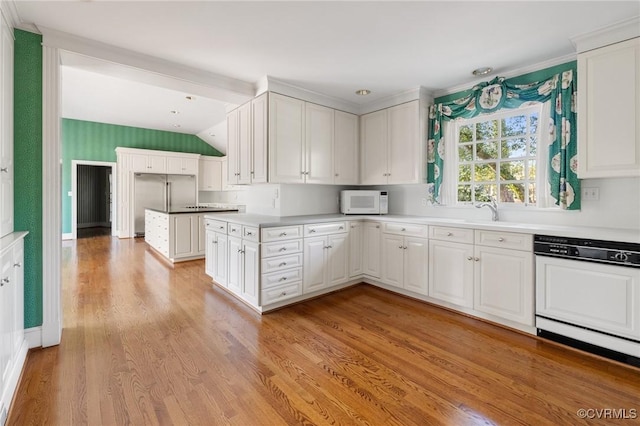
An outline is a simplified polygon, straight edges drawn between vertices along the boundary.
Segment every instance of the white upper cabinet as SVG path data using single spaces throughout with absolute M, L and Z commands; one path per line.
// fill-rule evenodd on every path
M 158 173 L 162 174 L 167 173 L 167 156 L 163 155 L 142 153 L 132 153 L 130 156 L 131 171 L 142 173 Z
M 334 110 L 330 108 L 305 102 L 305 108 L 304 171 L 304 178 L 306 183 L 332 184 L 334 179 L 333 165 L 334 153 Z
M 188 158 L 177 156 L 167 156 L 166 162 L 167 162 L 167 174 L 190 175 L 194 175 L 198 174 L 198 158 Z
M 578 54 L 578 174 L 580 178 L 595 178 L 640 176 L 640 90 L 640 37 L 630 40 Z
M 260 183 L 266 183 L 267 177 L 267 94 L 265 93 L 251 101 L 244 104 L 227 114 L 227 157 L 228 161 L 226 178 L 229 185 Z
M 271 93 L 269 97 L 269 182 L 278 183 L 304 183 L 305 179 L 304 171 L 304 136 L 305 102 L 294 98 Z
M 421 169 L 424 165 L 422 145 L 420 139 L 419 100 L 410 102 L 361 116 L 361 183 L 370 185 L 375 184 L 397 184 L 418 183 L 422 182 Z
M 358 116 L 340 111 L 335 110 L 334 119 L 334 184 L 345 185 L 354 185 L 359 183 L 359 133 Z
M 198 187 L 200 191 L 223 191 L 222 172 L 224 157 L 212 157 L 202 156 L 199 161 L 199 174 L 198 172 L 199 182 Z

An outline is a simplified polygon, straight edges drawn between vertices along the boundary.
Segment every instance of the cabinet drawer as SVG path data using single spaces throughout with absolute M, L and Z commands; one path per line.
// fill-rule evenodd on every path
M 533 238 L 531 234 L 504 232 L 477 230 L 476 229 L 475 234 L 476 245 L 479 245 L 492 247 L 514 249 L 516 250 L 533 251 Z
M 262 306 L 288 299 L 302 294 L 302 284 L 299 280 L 299 282 L 278 286 L 271 288 L 262 290 L 261 297 L 262 295 L 261 304 Z
M 437 240 L 448 241 L 473 244 L 474 240 L 474 230 L 470 229 L 450 227 L 430 226 L 429 229 L 429 238 Z
M 265 274 L 277 271 L 284 270 L 297 267 L 302 267 L 302 253 L 293 254 L 269 258 L 262 260 L 262 267 L 261 271 Z
M 383 232 L 388 233 L 408 236 L 425 237 L 425 239 L 428 235 L 428 229 L 427 225 L 408 224 L 400 223 L 383 223 Z
M 217 220 L 209 219 L 205 219 L 205 226 L 207 230 L 212 230 L 219 233 L 223 233 L 226 234 L 227 232 L 227 222 Z
M 262 242 L 278 241 L 283 240 L 293 239 L 302 237 L 302 226 L 288 226 L 284 227 L 278 227 L 266 228 L 262 229 Z
M 304 237 L 315 236 L 346 232 L 347 232 L 347 226 L 346 222 L 333 222 L 317 224 L 310 224 L 304 226 Z
M 287 254 L 291 254 L 295 253 L 302 252 L 302 242 L 301 238 L 296 240 L 292 240 L 279 242 L 265 243 L 262 244 L 262 257 L 265 258 Z
M 272 287 L 290 282 L 302 280 L 302 268 L 298 268 L 289 270 L 262 275 L 262 287 L 263 289 Z
M 242 237 L 242 225 L 241 225 L 234 223 L 228 223 L 227 226 L 227 231 L 228 235 Z
M 249 226 L 242 226 L 242 233 L 243 239 L 247 240 L 252 241 L 258 242 L 259 236 L 259 232 L 258 228 Z

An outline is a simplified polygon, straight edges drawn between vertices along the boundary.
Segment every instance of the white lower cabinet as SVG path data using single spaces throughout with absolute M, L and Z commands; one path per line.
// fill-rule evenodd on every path
M 303 289 L 304 294 L 312 292 L 344 283 L 349 280 L 348 254 L 348 233 L 341 233 L 326 236 L 307 238 L 304 239 L 304 266 Z
M 378 222 L 364 222 L 363 229 L 363 234 L 362 267 L 364 275 L 374 278 L 380 278 L 381 252 L 381 224 Z
M 532 242 L 531 235 L 524 234 L 432 226 L 430 230 L 429 255 L 429 294 L 431 298 L 474 310 L 478 312 L 491 315 L 493 319 L 503 319 L 527 326 L 534 326 L 534 284 Z
M 261 307 L 284 301 L 302 294 L 303 264 L 303 251 L 302 226 L 287 226 L 283 227 L 266 228 L 262 230 L 261 265 Z
M 172 262 L 177 262 L 205 257 L 206 247 L 206 223 L 204 213 L 194 214 L 169 214 L 146 209 L 145 214 L 145 241 L 155 250 Z
M 27 346 L 24 335 L 24 237 L 26 232 L 8 234 L 0 240 L 0 374 L 0 419 L 6 418 L 7 412 L 13 398 L 27 353 Z
M 382 234 L 382 265 L 381 280 L 383 283 L 406 289 L 418 293 L 427 294 L 428 282 L 428 247 L 427 240 L 422 238 L 406 237 L 390 234 Z
M 351 221 L 349 225 L 349 278 L 357 277 L 363 275 L 363 223 L 360 221 Z
M 250 304 L 257 307 L 259 302 L 259 243 L 242 239 L 237 237 L 228 236 L 228 273 L 227 288 L 238 296 L 245 300 Z
M 227 272 L 228 268 L 227 261 L 228 239 L 226 233 L 222 233 L 211 230 L 206 230 L 206 237 L 205 272 L 212 277 L 215 282 L 223 286 L 227 287 Z

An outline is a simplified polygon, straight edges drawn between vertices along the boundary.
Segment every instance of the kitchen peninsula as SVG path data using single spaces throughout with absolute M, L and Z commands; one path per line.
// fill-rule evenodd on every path
M 146 208 L 145 213 L 145 242 L 156 252 L 172 263 L 204 258 L 205 254 L 205 215 L 211 215 L 217 213 L 238 211 L 238 206 L 187 206 L 168 210 Z

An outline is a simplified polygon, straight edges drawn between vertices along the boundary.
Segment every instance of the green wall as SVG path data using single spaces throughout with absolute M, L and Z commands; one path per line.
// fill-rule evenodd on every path
M 25 257 L 24 261 L 25 287 L 25 317 L 24 322 L 26 328 L 42 325 L 42 112 L 42 36 L 15 29 L 14 97 L 14 218 L 16 231 L 30 231 L 25 240 Z
M 72 190 L 71 174 L 72 160 L 82 160 L 116 162 L 115 147 L 124 147 L 193 153 L 212 156 L 223 156 L 220 152 L 196 136 L 179 133 L 76 120 L 70 119 L 62 119 L 62 151 L 63 163 L 62 186 L 62 233 L 71 233 L 71 198 L 67 193 Z

